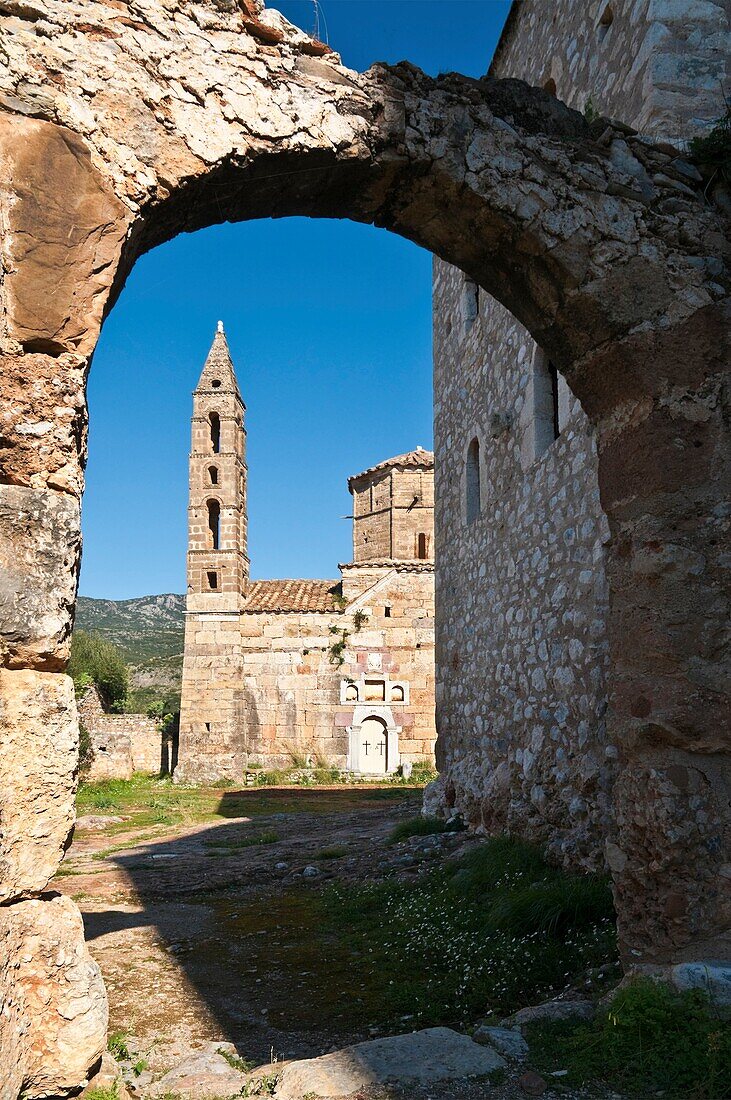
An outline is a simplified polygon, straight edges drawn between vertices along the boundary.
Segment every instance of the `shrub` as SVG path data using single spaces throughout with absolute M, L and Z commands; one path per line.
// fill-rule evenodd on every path
M 83 722 L 79 722 L 79 773 L 82 778 L 90 769 L 94 759 L 94 749 L 91 737 Z
M 370 1002 L 379 1006 L 380 1019 L 391 1026 L 407 1015 L 411 1026 L 465 1026 L 489 1012 L 501 1016 L 566 989 L 590 968 L 616 960 L 616 931 L 609 898 L 591 877 L 584 896 L 575 877 L 548 865 L 538 848 L 507 838 L 496 838 L 477 845 L 458 860 L 406 881 L 393 878 L 363 887 L 337 885 L 323 891 L 323 934 L 332 935 L 346 925 L 360 972 L 352 977 L 367 985 Z
M 692 138 L 688 144 L 690 157 L 710 176 L 718 175 L 720 179 L 726 183 L 731 183 L 731 104 L 727 103 L 724 115 L 717 120 L 707 134 Z
M 423 836 L 445 832 L 446 822 L 441 819 L 423 816 L 419 816 L 399 823 L 392 831 L 388 838 L 388 843 L 393 844 L 413 836 Z
M 532 1060 L 539 1070 L 551 1070 L 558 1064 L 568 1070 L 567 1083 L 577 1085 L 600 1080 L 630 1097 L 644 1098 L 659 1093 L 668 1100 L 720 1100 L 731 1095 L 731 1031 L 713 1010 L 705 993 L 699 990 L 681 992 L 664 983 L 641 978 L 618 991 L 608 1008 L 604 1009 L 591 1024 L 566 1021 L 531 1026 L 528 1031 Z
M 117 1061 L 124 1061 L 130 1059 L 130 1052 L 127 1043 L 127 1036 L 126 1032 L 119 1030 L 109 1034 L 108 1038 L 107 1049 Z
M 77 629 L 73 632 L 68 671 L 73 680 L 78 695 L 92 682 L 97 686 L 104 704 L 109 710 L 122 711 L 128 692 L 128 674 L 127 667 L 119 650 L 110 642 L 98 635 Z
M 437 778 L 438 774 L 433 764 L 430 761 L 424 760 L 414 762 L 411 775 L 411 782 L 427 784 Z

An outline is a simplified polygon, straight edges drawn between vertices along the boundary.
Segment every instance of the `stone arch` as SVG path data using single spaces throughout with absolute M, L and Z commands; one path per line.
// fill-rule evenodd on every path
M 0 118 L 0 196 L 4 227 L 1 344 L 3 394 L 12 414 L 4 419 L 0 447 L 3 555 L 11 576 L 1 610 L 3 718 L 15 749 L 0 760 L 5 788 L 16 792 L 18 810 L 6 829 L 8 880 L 4 887 L 6 929 L 25 918 L 22 900 L 43 890 L 61 858 L 73 818 L 75 719 L 70 683 L 64 676 L 78 571 L 80 497 L 86 453 L 85 377 L 102 322 L 137 257 L 176 234 L 231 219 L 302 214 L 372 222 L 411 239 L 457 267 L 512 311 L 565 376 L 597 431 L 601 501 L 610 523 L 611 731 L 623 767 L 615 794 L 617 830 L 608 843 L 626 959 L 654 963 L 721 955 L 720 861 L 728 832 L 724 727 L 728 701 L 719 689 L 725 605 L 720 561 L 724 456 L 730 452 L 721 401 L 729 302 L 724 272 L 725 224 L 691 179 L 679 190 L 663 171 L 662 153 L 602 120 L 596 129 L 545 91 L 510 80 L 473 80 L 450 74 L 433 79 L 408 64 L 354 74 L 324 47 L 252 0 L 225 6 L 202 0 L 177 8 L 150 0 L 137 26 L 101 0 L 87 0 L 83 25 L 61 0 L 44 0 L 46 34 L 20 5 L 0 20 L 13 64 L 2 76 L 5 109 Z M 39 789 L 47 791 L 48 827 L 35 839 L 24 835 L 22 805 L 27 779 L 18 744 L 38 763 L 46 751 L 54 760 Z M 47 1091 L 61 1092 L 78 1083 L 103 1044 L 103 1028 L 86 1027 L 72 1064 L 47 1070 Z M 22 1006 L 6 1022 L 12 1088 L 35 1074 L 33 1037 L 19 1026 Z M 621 169 L 610 158 L 613 142 L 622 140 L 630 152 Z M 87 1002 L 103 997 L 92 966 L 87 977 Z M 47 746 L 35 730 L 49 729 L 49 706 L 59 728 Z M 69 935 L 80 935 L 78 918 L 68 911 Z

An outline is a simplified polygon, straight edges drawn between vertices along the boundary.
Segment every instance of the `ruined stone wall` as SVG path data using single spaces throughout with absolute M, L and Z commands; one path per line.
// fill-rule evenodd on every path
M 89 734 L 93 751 L 93 759 L 86 778 L 93 780 L 108 778 L 130 778 L 133 773 L 140 772 L 159 774 L 162 766 L 162 736 L 160 724 L 154 719 L 141 714 L 105 714 L 97 689 L 90 687 L 78 704 L 79 719 Z
M 398 729 L 399 762 L 434 758 L 434 604 L 432 568 L 404 569 L 375 565 L 368 570 L 344 566 L 347 608 L 326 613 L 246 611 L 237 616 L 192 612 L 188 614 L 182 698 L 188 701 L 181 714 L 181 753 L 177 779 L 240 778 L 245 766 L 286 767 L 297 757 L 308 756 L 344 769 L 351 766 L 348 729 L 355 723 L 357 703 L 364 703 L 366 679 L 384 679 L 384 705 L 391 708 L 387 720 Z M 348 631 L 341 665 L 331 648 L 341 640 L 343 630 Z M 390 690 L 391 684 L 403 689 L 403 699 Z M 367 617 L 361 624 L 354 619 L 357 612 Z M 362 696 L 357 700 L 346 697 L 354 690 Z M 357 686 L 348 691 L 348 680 Z
M 603 863 L 605 841 L 614 829 L 611 799 L 619 749 L 607 740 L 606 721 L 608 664 L 606 550 L 610 531 L 599 501 L 597 445 L 589 421 L 563 379 L 559 379 L 559 438 L 546 437 L 546 396 L 539 391 L 547 360 L 525 328 L 499 303 L 454 268 L 434 260 L 435 431 L 437 519 L 442 541 L 437 574 L 437 690 L 438 758 L 445 779 L 428 804 L 433 807 L 454 801 L 474 825 L 511 831 L 544 843 L 562 861 L 591 867 Z M 519 78 L 547 88 L 578 110 L 590 105 L 658 137 L 683 139 L 721 113 L 720 79 L 727 54 L 727 17 L 721 4 L 710 2 L 651 3 L 643 0 L 613 5 L 558 0 L 549 13 L 541 0 L 517 0 L 493 60 L 490 75 Z M 480 444 L 481 512 L 476 522 L 465 523 L 467 447 L 474 437 Z M 627 145 L 615 135 L 609 155 L 614 164 L 632 170 Z

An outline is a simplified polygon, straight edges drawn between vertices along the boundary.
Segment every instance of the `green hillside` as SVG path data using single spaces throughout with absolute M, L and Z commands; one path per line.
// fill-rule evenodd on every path
M 185 599 L 184 595 L 165 594 L 120 601 L 79 597 L 77 603 L 76 626 L 90 633 L 97 633 L 114 643 L 118 647 L 129 667 L 131 687 L 129 709 L 133 711 L 145 710 L 150 703 L 179 693 L 182 673 Z

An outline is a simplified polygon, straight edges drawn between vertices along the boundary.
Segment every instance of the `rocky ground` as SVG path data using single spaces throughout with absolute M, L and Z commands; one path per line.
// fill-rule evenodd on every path
M 396 824 L 419 813 L 421 791 L 396 788 L 362 790 L 350 787 L 333 789 L 220 792 L 221 812 L 230 815 L 202 823 L 153 826 L 144 830 L 113 815 L 82 816 L 56 886 L 77 900 L 83 914 L 89 948 L 102 969 L 110 1001 L 110 1033 L 121 1032 L 122 1060 L 130 1091 L 140 1097 L 228 1097 L 247 1087 L 241 1068 L 321 1055 L 383 1034 L 377 1004 L 368 1004 L 366 991 L 354 984 L 348 971 L 347 927 L 326 952 L 307 935 L 307 899 L 333 881 L 360 884 L 395 877 L 412 878 L 479 841 L 463 833 L 413 837 L 392 846 L 385 842 Z M 402 1087 L 371 1085 L 356 1092 L 362 1100 L 396 1097 L 413 1100 L 475 1100 L 479 1097 L 509 1098 L 561 1091 L 560 1076 L 549 1082 L 526 1079 L 526 1063 L 509 1059 L 496 1077 L 411 1083 Z

